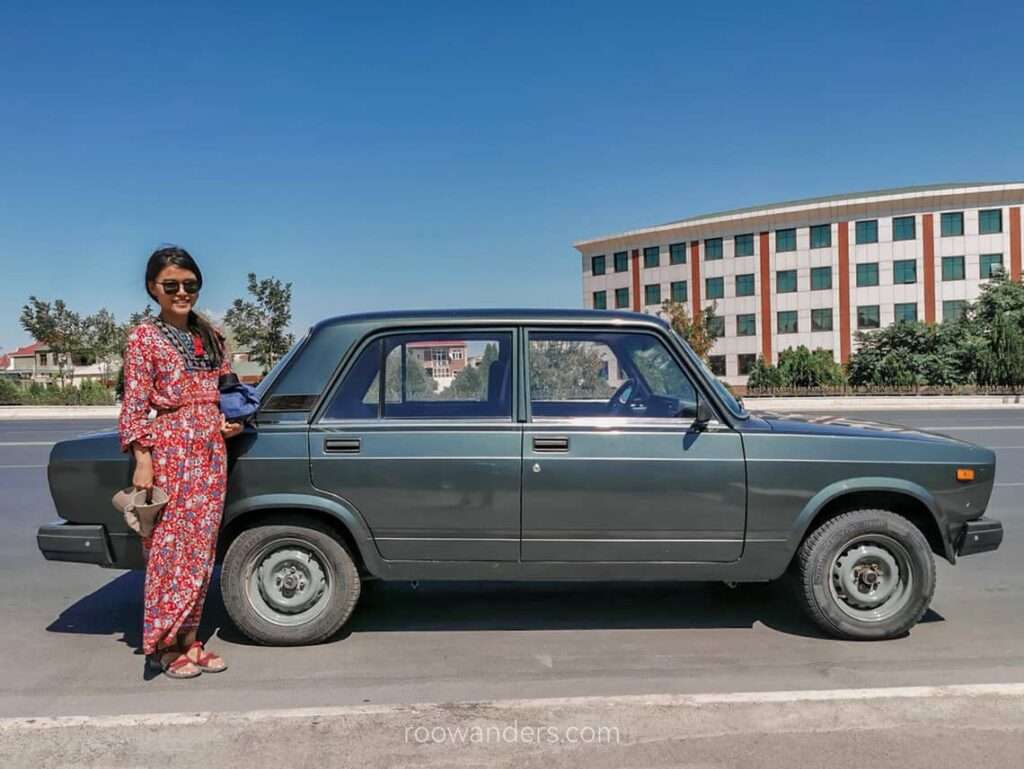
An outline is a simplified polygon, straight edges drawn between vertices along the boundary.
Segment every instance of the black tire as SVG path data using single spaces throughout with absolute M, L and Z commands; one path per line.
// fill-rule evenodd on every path
M 240 533 L 227 549 L 221 569 L 221 587 L 226 610 L 242 634 L 261 644 L 280 646 L 306 645 L 320 643 L 335 634 L 349 618 L 359 598 L 361 587 L 360 577 L 354 559 L 332 529 L 320 521 L 302 516 L 289 516 L 261 523 Z M 300 599 L 310 604 L 304 611 L 281 610 L 270 595 L 282 602 Z M 299 579 L 298 587 L 287 584 L 276 592 L 270 586 L 287 570 L 285 578 Z M 307 561 L 292 556 L 306 553 Z M 268 571 L 268 563 L 274 563 L 274 569 Z
M 848 512 L 827 520 L 808 535 L 798 550 L 796 575 L 801 602 L 809 618 L 828 635 L 849 640 L 884 640 L 904 635 L 918 622 L 928 608 L 935 590 L 935 564 L 929 543 L 920 530 L 908 520 L 889 511 L 869 509 Z

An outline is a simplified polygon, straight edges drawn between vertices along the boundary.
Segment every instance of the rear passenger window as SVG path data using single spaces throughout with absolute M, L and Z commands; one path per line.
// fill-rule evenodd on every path
M 466 332 L 392 335 L 374 341 L 361 352 L 346 374 L 324 416 L 329 419 L 415 419 L 512 418 L 511 380 L 512 336 L 510 332 Z

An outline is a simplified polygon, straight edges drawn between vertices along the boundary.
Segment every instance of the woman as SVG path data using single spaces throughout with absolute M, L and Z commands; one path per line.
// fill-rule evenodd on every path
M 124 359 L 124 392 L 119 421 L 121 451 L 132 451 L 135 461 L 133 483 L 136 489 L 150 489 L 155 485 L 167 492 L 169 500 L 151 536 L 141 539 L 146 566 L 144 597 L 143 648 L 148 664 L 177 679 L 227 669 L 223 658 L 205 650 L 196 637 L 204 601 L 211 578 L 226 486 L 226 440 L 242 432 L 242 424 L 227 422 L 219 410 L 218 376 L 231 371 L 223 337 L 194 309 L 202 282 L 201 270 L 186 250 L 170 246 L 155 251 L 148 260 L 145 277 L 146 291 L 160 306 L 159 316 L 140 323 L 130 331 Z M 146 419 L 151 406 L 158 411 L 154 419 Z

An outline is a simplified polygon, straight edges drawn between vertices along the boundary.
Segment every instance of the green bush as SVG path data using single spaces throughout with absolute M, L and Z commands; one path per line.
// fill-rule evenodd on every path
M 780 353 L 778 366 L 772 365 L 759 356 L 750 372 L 747 384 L 748 390 L 768 390 L 782 388 L 814 388 L 839 387 L 845 384 L 846 378 L 841 366 L 835 362 L 830 351 L 821 348 L 811 351 L 804 345 L 794 348 L 788 348 Z
M 0 405 L 17 405 L 21 403 L 21 388 L 15 383 L 6 378 L 0 378 Z
M 80 386 L 66 385 L 62 387 L 54 382 L 42 383 L 33 381 L 27 386 L 19 386 L 0 379 L 0 403 L 11 405 L 33 405 L 37 406 L 54 405 L 113 405 L 115 401 L 113 390 L 96 381 L 83 381 Z

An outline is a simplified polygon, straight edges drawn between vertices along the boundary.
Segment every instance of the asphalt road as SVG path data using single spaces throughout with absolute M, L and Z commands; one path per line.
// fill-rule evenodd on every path
M 938 587 L 931 611 L 907 638 L 881 643 L 840 642 L 819 636 L 781 585 L 740 586 L 655 584 L 517 585 L 486 583 L 373 584 L 367 587 L 346 636 L 327 645 L 305 648 L 265 648 L 249 644 L 230 624 L 216 587 L 210 592 L 201 635 L 230 662 L 231 670 L 192 681 L 145 680 L 139 651 L 142 574 L 109 571 L 86 565 L 49 563 L 36 551 L 35 528 L 55 517 L 44 478 L 50 441 L 112 426 L 110 421 L 0 422 L 0 610 L 0 717 L 210 711 L 520 698 L 664 694 L 1024 682 L 1024 574 L 1019 567 L 1024 551 L 1024 410 L 991 410 L 857 413 L 856 417 L 923 426 L 997 449 L 999 465 L 989 515 L 1003 520 L 1007 536 L 999 552 L 964 558 L 955 568 L 938 561 Z

